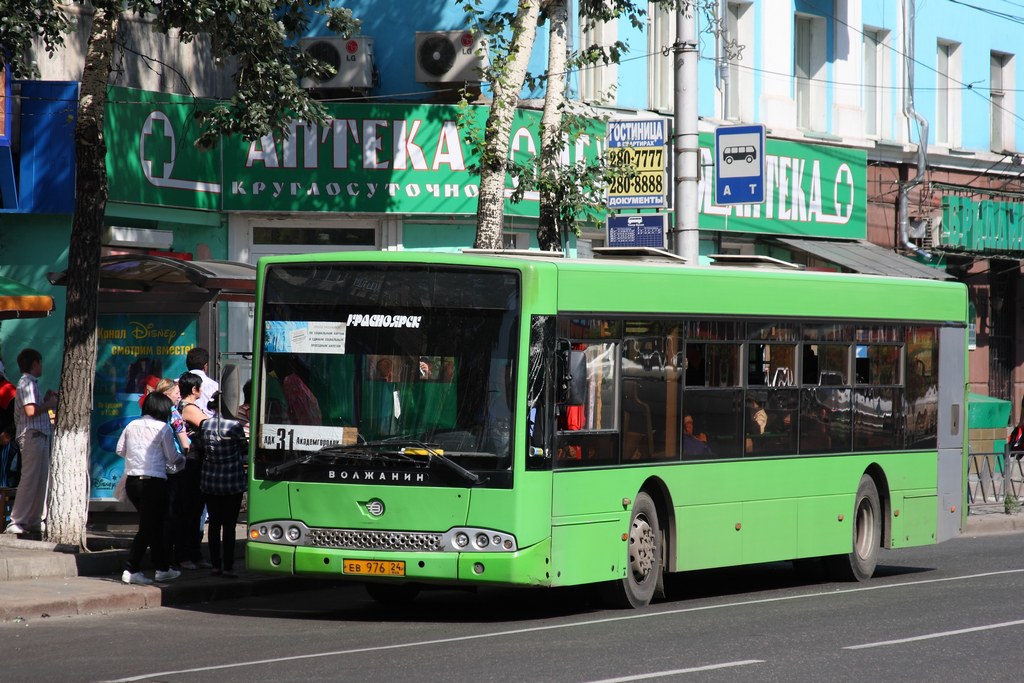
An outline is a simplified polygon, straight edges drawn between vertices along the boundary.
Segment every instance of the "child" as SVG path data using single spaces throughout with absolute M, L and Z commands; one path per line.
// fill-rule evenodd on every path
M 185 458 L 175 449 L 173 433 L 168 423 L 173 403 L 164 393 L 152 392 L 146 396 L 142 406 L 143 415 L 126 426 L 119 439 L 116 449 L 117 454 L 125 459 L 125 487 L 127 496 L 139 514 L 139 527 L 133 541 L 122 579 L 122 583 L 144 585 L 154 583 L 141 572 L 141 563 L 147 547 L 151 549 L 156 581 L 170 581 L 180 576 L 180 571 L 170 568 L 164 536 L 164 520 L 168 507 L 168 489 L 167 472 L 169 468 L 173 471 L 184 466 Z

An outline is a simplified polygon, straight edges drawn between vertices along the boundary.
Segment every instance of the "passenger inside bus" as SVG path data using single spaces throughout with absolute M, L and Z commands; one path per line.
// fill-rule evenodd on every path
M 762 405 L 753 397 L 748 395 L 746 400 L 747 402 L 747 435 L 745 443 L 745 453 L 752 453 L 754 450 L 755 439 L 763 435 L 766 429 L 768 420 L 767 413 Z
M 292 424 L 318 426 L 322 424 L 322 416 L 318 400 L 308 386 L 307 381 L 309 374 L 308 368 L 295 356 L 288 356 L 285 363 L 284 377 L 281 383 L 283 393 L 287 403 L 288 414 Z
M 695 432 L 694 422 L 694 418 L 688 414 L 684 416 L 683 453 L 688 456 L 711 456 L 712 454 L 708 441 L 708 435 L 702 431 L 700 432 Z

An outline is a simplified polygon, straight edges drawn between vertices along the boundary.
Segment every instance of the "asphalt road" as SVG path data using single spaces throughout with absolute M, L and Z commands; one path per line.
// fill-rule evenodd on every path
M 1024 534 L 962 538 L 938 546 L 884 553 L 875 579 L 865 584 L 834 583 L 782 563 L 671 576 L 668 599 L 634 612 L 600 609 L 588 590 L 539 590 L 429 591 L 409 607 L 390 611 L 376 606 L 358 586 L 331 586 L 291 594 L 108 616 L 66 618 L 0 625 L 0 681 L 309 681 L 334 680 L 386 683 L 402 681 L 879 681 L 1007 681 L 1020 679 L 1024 670 Z

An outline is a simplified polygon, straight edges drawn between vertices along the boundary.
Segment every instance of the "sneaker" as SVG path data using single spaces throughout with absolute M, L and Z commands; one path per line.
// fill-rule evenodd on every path
M 154 577 L 157 582 L 171 581 L 181 576 L 181 572 L 172 568 L 165 571 L 157 570 Z
M 5 529 L 4 533 L 16 535 L 25 533 L 23 529 L 15 523 L 11 523 Z
M 188 560 L 180 562 L 179 567 L 184 570 L 195 570 L 199 568 L 196 563 Z
M 197 568 L 205 569 L 209 569 L 214 566 L 209 562 L 201 559 L 201 560 L 197 561 L 194 563 Z
M 137 572 L 133 573 L 129 570 L 124 570 L 121 579 L 124 584 L 149 585 L 153 583 L 153 580 L 148 578 L 141 572 Z

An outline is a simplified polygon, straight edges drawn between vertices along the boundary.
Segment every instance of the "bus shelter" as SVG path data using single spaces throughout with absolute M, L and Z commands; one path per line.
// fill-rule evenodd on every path
M 48 316 L 54 309 L 54 303 L 52 297 L 40 293 L 16 280 L 0 276 L 0 320 L 20 318 L 35 318 Z
M 125 425 L 141 413 L 140 403 L 148 384 L 151 388 L 159 378 L 176 378 L 186 371 L 186 356 L 191 347 L 202 346 L 210 351 L 209 375 L 221 381 L 225 400 L 229 406 L 238 404 L 238 367 L 221 362 L 222 358 L 239 355 L 222 348 L 221 340 L 226 338 L 221 306 L 229 302 L 250 302 L 254 301 L 256 270 L 251 264 L 217 260 L 191 261 L 155 255 L 114 255 L 101 258 L 97 326 L 97 356 L 91 434 L 90 467 L 92 501 L 114 501 L 114 488 L 123 470 L 123 462 L 115 453 L 117 441 Z M 49 279 L 53 285 L 67 286 L 67 272 L 51 273 Z

